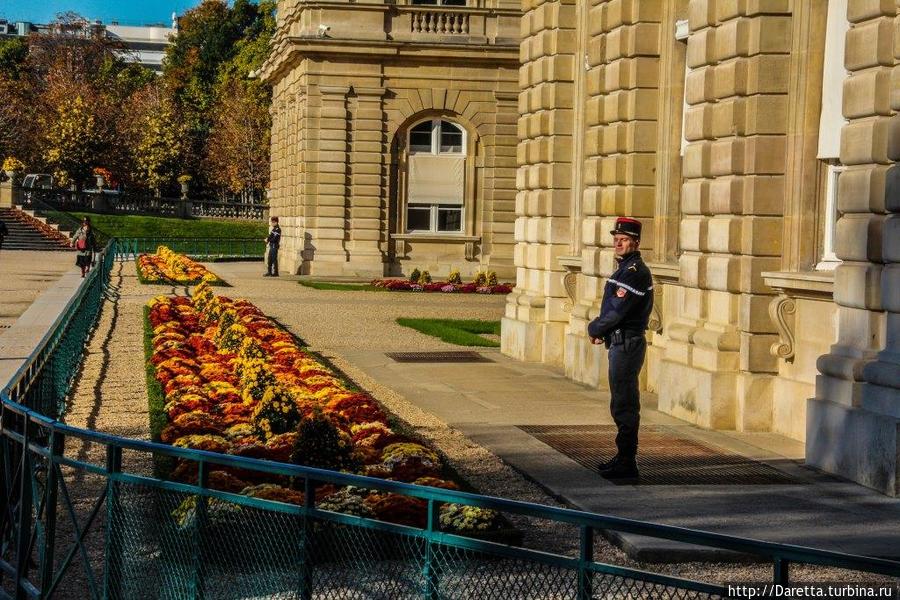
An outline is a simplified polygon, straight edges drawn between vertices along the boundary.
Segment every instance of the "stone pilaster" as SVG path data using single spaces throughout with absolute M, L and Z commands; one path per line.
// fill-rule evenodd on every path
M 307 208 L 306 233 L 308 240 L 304 253 L 305 266 L 303 272 L 315 275 L 342 275 L 348 255 L 345 246 L 345 221 L 349 211 L 347 190 L 348 174 L 348 113 L 347 102 L 348 86 L 318 86 L 319 95 L 314 99 L 310 98 L 312 116 L 317 119 L 319 126 L 318 131 L 312 132 L 307 160 L 309 183 L 315 187 L 314 204 Z
M 610 232 L 617 216 L 631 216 L 641 220 L 643 227 L 641 250 L 648 262 L 653 256 L 656 163 L 657 159 L 659 62 L 661 34 L 661 3 L 626 0 L 597 3 L 591 8 L 585 24 L 590 34 L 581 68 L 586 69 L 584 128 L 584 191 L 582 199 L 580 239 L 581 273 L 566 339 L 566 366 L 569 377 L 594 385 L 606 380 L 606 351 L 591 344 L 586 334 L 587 323 L 598 314 L 605 279 L 616 269 Z
M 515 207 L 515 185 L 517 162 L 516 153 L 518 109 L 518 94 L 513 91 L 502 90 L 495 92 L 496 106 L 490 131 L 483 138 L 486 153 L 483 176 L 484 184 L 482 214 L 482 261 L 501 277 L 515 278 L 515 268 L 512 261 L 514 246 L 513 236 L 516 218 Z
M 900 19 L 896 3 L 865 0 L 849 0 L 848 16 L 851 26 L 846 38 L 845 66 L 850 73 L 844 84 L 843 114 L 849 121 L 841 133 L 841 162 L 848 167 L 839 178 L 836 254 L 844 262 L 836 269 L 834 299 L 838 306 L 838 338 L 829 353 L 819 358 L 816 397 L 808 401 L 806 453 L 807 463 L 894 496 L 900 495 L 900 340 L 900 219 L 900 179 L 896 162 L 900 157 L 900 98 L 898 94 L 898 65 L 900 61 Z
M 769 294 L 760 273 L 780 267 L 787 94 L 791 41 L 791 16 L 788 2 L 753 3 L 694 0 L 690 1 L 687 61 L 685 136 L 688 141 L 684 156 L 680 235 L 680 287 L 673 289 L 677 306 L 659 373 L 659 409 L 706 427 L 723 429 L 764 430 L 771 427 L 771 375 L 778 367 L 768 348 L 777 339 L 767 315 Z
M 348 199 L 349 209 L 347 250 L 349 262 L 345 267 L 345 274 L 379 277 L 384 274 L 384 257 L 381 247 L 386 238 L 385 220 L 381 217 L 386 211 L 384 198 L 386 167 L 384 162 L 385 144 L 383 98 L 386 89 L 379 87 L 362 87 L 354 86 L 355 100 L 353 108 L 348 169 L 350 182 Z
M 558 257 L 567 253 L 569 240 L 572 173 L 572 144 L 576 11 L 576 0 L 524 0 L 523 7 L 520 80 L 518 161 L 514 260 L 517 272 L 515 288 L 508 298 L 502 326 L 501 349 L 505 354 L 523 360 L 541 361 L 561 365 L 563 360 L 563 337 L 568 316 L 563 309 L 566 298 Z

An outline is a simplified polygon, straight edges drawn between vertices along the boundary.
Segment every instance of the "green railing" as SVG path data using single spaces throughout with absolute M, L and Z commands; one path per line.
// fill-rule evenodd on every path
M 497 498 L 424 487 L 293 465 L 179 448 L 74 428 L 53 419 L 72 381 L 73 364 L 97 316 L 115 252 L 108 246 L 100 269 L 91 274 L 40 345 L 0 393 L 0 468 L 0 597 L 207 598 L 283 597 L 288 598 L 500 598 L 708 598 L 728 595 L 722 583 L 705 583 L 596 561 L 593 542 L 602 531 L 616 531 L 734 551 L 772 564 L 772 583 L 789 583 L 791 564 L 804 563 L 900 577 L 900 563 L 727 536 Z M 508 516 L 523 515 L 552 523 L 556 529 L 569 528 L 579 540 L 577 553 L 565 554 L 508 545 L 443 531 L 437 515 L 445 502 L 490 508 Z M 409 527 L 321 509 L 315 492 L 326 487 L 341 488 L 347 486 L 393 493 L 428 507 L 425 527 Z M 211 472 L 239 474 L 242 479 L 278 479 L 305 494 L 302 506 L 254 498 L 213 488 Z M 167 457 L 181 464 L 181 472 L 194 474 L 189 484 L 151 476 L 155 458 Z
M 175 252 L 194 258 L 205 260 L 220 258 L 262 258 L 265 250 L 265 241 L 257 238 L 207 238 L 156 237 L 152 238 L 116 238 L 115 253 L 117 260 L 127 260 L 135 258 L 140 254 L 149 253 L 154 253 L 159 245 L 165 245 Z

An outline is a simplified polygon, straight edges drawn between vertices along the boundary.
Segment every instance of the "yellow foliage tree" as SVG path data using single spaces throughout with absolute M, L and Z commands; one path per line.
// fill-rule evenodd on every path
M 177 118 L 174 110 L 168 100 L 163 99 L 146 114 L 142 122 L 135 160 L 138 171 L 137 179 L 159 194 L 162 189 L 171 183 L 180 170 L 180 160 L 184 152 L 185 136 L 185 128 L 182 121 Z
M 102 145 L 102 136 L 96 125 L 95 116 L 81 95 L 76 95 L 60 103 L 46 128 L 44 158 L 58 182 L 64 185 L 74 183 L 79 186 L 91 175 L 93 162 Z

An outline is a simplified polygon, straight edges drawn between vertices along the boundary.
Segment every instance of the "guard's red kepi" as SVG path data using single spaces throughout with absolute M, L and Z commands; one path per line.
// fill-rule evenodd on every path
M 630 236 L 636 239 L 640 239 L 642 226 L 638 220 L 626 217 L 619 217 L 616 221 L 614 229 L 610 233 L 614 235 L 621 234 Z

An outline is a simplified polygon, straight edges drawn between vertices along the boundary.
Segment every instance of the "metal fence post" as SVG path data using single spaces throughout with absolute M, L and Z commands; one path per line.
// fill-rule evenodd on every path
M 193 598 L 200 599 L 204 598 L 205 573 L 203 551 L 203 539 L 208 519 L 208 499 L 205 494 L 199 493 L 196 500 L 196 533 L 193 551 L 194 574 L 193 581 Z M 206 489 L 208 485 L 208 466 L 203 459 L 198 462 L 197 484 L 201 491 Z
M 57 507 L 58 497 L 58 474 L 57 461 L 63 454 L 65 440 L 64 435 L 51 429 L 49 446 L 50 452 L 47 462 L 47 479 L 45 491 L 46 495 L 44 504 L 45 522 L 45 531 L 44 546 L 42 552 L 40 586 L 41 593 L 45 595 L 52 583 L 54 564 Z
M 30 479 L 31 475 L 31 461 L 29 455 L 29 445 L 31 441 L 31 431 L 32 425 L 30 420 L 27 416 L 23 416 L 23 427 L 22 432 L 23 436 L 20 477 L 20 495 L 16 549 L 16 569 L 15 596 L 17 600 L 23 600 L 28 597 L 22 582 L 27 579 L 30 560 L 30 545 L 32 522 L 32 510 L 33 504 L 32 491 Z
M 112 475 L 121 472 L 122 454 L 121 447 L 109 445 L 107 449 L 106 471 L 107 481 L 107 500 L 106 539 L 104 579 L 104 598 L 115 600 L 122 597 L 121 578 L 123 571 L 123 553 L 122 532 L 116 525 L 117 510 L 119 502 L 119 483 L 113 479 Z
M 775 557 L 774 562 L 773 583 L 787 585 L 789 582 L 790 561 L 781 557 Z
M 310 522 L 310 514 L 315 506 L 315 484 L 310 477 L 306 477 L 304 481 L 304 512 L 302 522 L 302 527 L 300 541 L 300 563 L 299 567 L 300 583 L 300 598 L 303 600 L 311 600 L 313 591 L 312 571 L 310 545 L 310 539 L 313 528 Z
M 589 564 L 593 562 L 594 548 L 594 531 L 592 527 L 588 526 L 582 526 L 580 530 L 580 548 L 578 568 L 577 596 L 578 600 L 589 600 L 593 597 L 592 582 L 592 572 L 587 568 Z
M 433 499 L 429 497 L 427 507 L 426 542 L 424 572 L 425 585 L 424 594 L 425 600 L 437 600 L 438 596 L 439 580 L 439 571 L 435 556 L 434 534 L 439 530 L 439 524 L 438 520 L 439 512 L 438 507 Z

